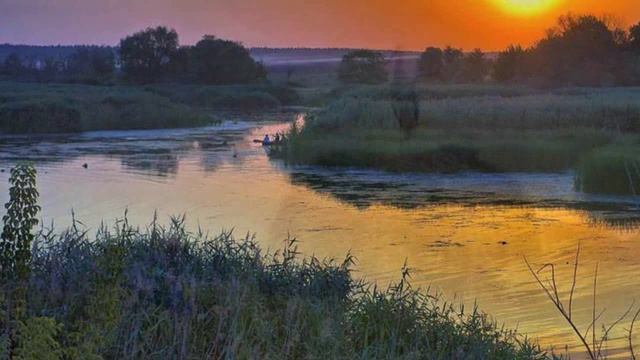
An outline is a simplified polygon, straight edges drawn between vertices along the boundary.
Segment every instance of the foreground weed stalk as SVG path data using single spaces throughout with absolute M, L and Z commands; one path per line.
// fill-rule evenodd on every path
M 595 360 L 606 359 L 606 355 L 603 350 L 610 333 L 613 329 L 629 315 L 635 304 L 635 300 L 622 315 L 608 327 L 604 326 L 602 334 L 598 337 L 596 329 L 596 324 L 599 318 L 604 314 L 604 310 L 599 314 L 597 314 L 597 288 L 598 272 L 599 266 L 596 264 L 594 275 L 592 297 L 592 315 L 590 324 L 584 332 L 580 331 L 573 315 L 573 303 L 577 281 L 577 274 L 579 266 L 579 259 L 581 248 L 580 243 L 577 248 L 574 264 L 572 280 L 568 299 L 566 302 L 562 300 L 559 294 L 559 289 L 556 277 L 556 269 L 554 264 L 548 263 L 543 265 L 536 272 L 525 256 L 524 260 L 530 272 L 533 276 L 540 287 L 545 293 L 549 299 L 568 324 L 572 331 L 578 338 L 582 346 L 590 359 Z M 628 334 L 628 346 L 632 358 L 635 359 L 633 343 L 633 330 L 635 322 L 640 315 L 640 308 L 636 313 L 632 321 Z M 540 274 L 546 270 L 550 271 L 550 276 L 545 284 Z M 589 342 L 589 334 L 591 332 L 591 338 Z

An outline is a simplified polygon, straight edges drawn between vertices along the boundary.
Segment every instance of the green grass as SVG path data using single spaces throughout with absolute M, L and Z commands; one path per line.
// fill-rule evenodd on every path
M 97 86 L 74 84 L 41 84 L 9 82 L 0 82 L 0 133 L 47 133 L 118 129 L 144 129 L 190 127 L 207 125 L 217 122 L 211 114 L 216 110 L 240 109 L 245 110 L 271 108 L 296 102 L 298 98 L 295 92 L 286 88 L 266 86 L 205 86 L 164 84 L 151 86 Z
M 311 164 L 325 166 L 365 167 L 382 169 L 387 171 L 440 172 L 454 172 L 468 170 L 492 172 L 561 172 L 571 169 L 579 162 L 582 154 L 609 142 L 612 136 L 588 130 L 578 134 L 572 132 L 532 131 L 523 132 L 509 131 L 496 132 L 475 130 L 460 131 L 452 134 L 444 130 L 418 129 L 410 139 L 405 139 L 405 133 L 397 129 L 377 130 L 357 129 L 344 134 L 326 133 L 319 135 L 303 132 L 296 136 L 291 136 L 282 154 L 290 164 Z
M 478 88 L 465 86 L 461 88 L 436 88 L 440 94 L 433 98 L 423 89 L 418 89 L 420 104 L 419 126 L 433 129 L 504 129 L 537 130 L 586 128 L 630 132 L 640 132 L 640 89 L 619 89 L 570 92 L 566 90 L 557 93 L 531 94 L 513 96 L 497 95 L 486 95 L 495 91 L 507 91 L 500 87 L 496 89 L 482 87 Z M 347 92 L 319 112 L 316 117 L 318 122 L 323 125 L 336 128 L 366 127 L 371 128 L 398 128 L 392 105 L 398 103 L 390 97 L 403 94 L 390 88 L 375 90 Z M 446 97 L 446 91 L 451 91 L 450 95 Z
M 576 174 L 576 188 L 581 191 L 623 195 L 640 195 L 640 142 L 633 145 L 614 145 L 602 148 L 585 155 L 577 167 Z
M 535 344 L 514 332 L 498 326 L 486 315 L 475 309 L 469 311 L 442 301 L 432 294 L 412 289 L 405 274 L 400 282 L 383 289 L 354 280 L 351 274 L 352 257 L 348 256 L 341 262 L 299 257 L 293 240 L 288 240 L 282 250 L 275 253 L 263 253 L 253 238 L 235 240 L 229 232 L 213 238 L 187 232 L 181 219 L 174 219 L 170 227 L 162 228 L 154 223 L 143 232 L 121 221 L 111 230 L 102 227 L 95 237 L 89 237 L 77 224 L 60 234 L 49 232 L 39 234 L 34 242 L 31 278 L 29 282 L 27 317 L 19 325 L 16 353 L 76 359 L 119 358 L 230 358 L 389 359 L 393 358 L 416 359 L 547 359 Z
M 303 128 L 292 132 L 285 147 L 273 152 L 273 156 L 282 156 L 289 164 L 309 164 L 327 166 L 367 167 L 391 171 L 436 172 L 478 171 L 493 172 L 559 172 L 575 170 L 577 189 L 585 192 L 636 195 L 640 190 L 640 179 L 625 168 L 626 159 L 637 152 L 640 141 L 640 89 L 564 89 L 546 93 L 540 93 L 530 89 L 486 86 L 422 86 L 417 88 L 420 115 L 415 129 L 409 135 L 400 126 L 393 109 L 406 107 L 412 103 L 398 101 L 408 89 L 389 87 L 365 87 L 344 92 L 342 96 L 322 109 L 309 115 Z M 611 154 L 610 146 L 616 147 L 616 155 Z M 637 156 L 633 156 L 632 165 L 637 163 Z

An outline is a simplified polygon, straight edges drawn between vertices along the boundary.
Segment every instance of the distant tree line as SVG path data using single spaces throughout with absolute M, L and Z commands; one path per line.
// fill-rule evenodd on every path
M 444 48 L 428 47 L 419 57 L 417 67 L 418 79 L 422 81 L 449 83 L 477 83 L 486 82 L 509 83 L 519 83 L 537 86 L 623 86 L 640 85 L 640 23 L 625 30 L 617 26 L 610 19 L 589 15 L 567 15 L 559 18 L 557 26 L 548 30 L 546 36 L 527 49 L 517 44 L 510 46 L 496 55 L 489 56 L 478 49 L 466 53 L 459 49 L 448 47 Z M 338 70 L 338 78 L 344 83 L 381 83 L 387 81 L 388 75 L 387 64 L 381 52 L 368 50 L 356 50 L 345 55 Z
M 626 30 L 620 28 L 607 18 L 590 15 L 567 15 L 560 18 L 556 27 L 548 30 L 546 36 L 529 48 L 513 45 L 502 51 L 493 59 L 486 56 L 479 50 L 466 54 L 454 49 L 427 48 L 421 55 L 418 66 L 420 77 L 427 81 L 460 82 L 474 82 L 493 81 L 501 83 L 523 83 L 541 86 L 627 86 L 640 84 L 640 23 Z
M 266 68 L 250 56 L 249 51 L 239 43 L 206 35 L 194 46 L 180 46 L 178 36 L 175 30 L 162 26 L 143 30 L 122 39 L 118 48 L 90 46 L 79 48 L 66 57 L 49 57 L 42 59 L 25 58 L 16 53 L 9 54 L 0 65 L 0 75 L 12 79 L 31 81 L 99 83 L 111 82 L 119 78 L 132 83 L 150 83 L 164 81 L 194 82 L 212 84 L 230 84 L 259 82 L 266 78 Z

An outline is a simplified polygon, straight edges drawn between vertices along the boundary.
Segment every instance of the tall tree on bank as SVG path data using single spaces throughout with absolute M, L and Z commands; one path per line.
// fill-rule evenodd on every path
M 262 64 L 255 61 L 250 55 L 247 49 L 237 42 L 226 40 L 218 39 L 210 35 L 206 35 L 192 48 L 192 61 L 196 78 L 200 81 L 210 84 L 229 84 L 250 83 L 266 79 L 266 70 Z
M 451 82 L 458 81 L 461 74 L 464 55 L 463 50 L 455 48 L 448 46 L 443 50 L 444 70 L 443 76 L 445 80 Z
M 629 33 L 629 43 L 630 47 L 634 52 L 639 53 L 640 53 L 640 23 L 638 23 L 630 28 Z
M 525 58 L 526 54 L 522 47 L 518 45 L 519 46 L 510 46 L 505 50 L 499 53 L 493 67 L 493 76 L 496 81 L 501 82 L 508 82 L 521 79 L 524 75 Z
M 556 27 L 548 31 L 547 37 L 543 39 L 531 49 L 528 61 L 528 69 L 533 75 L 549 85 L 562 86 L 568 85 L 579 86 L 598 86 L 616 82 L 616 73 L 622 59 L 616 30 L 604 19 L 591 15 L 576 16 L 568 15 L 560 18 Z
M 467 82 L 476 83 L 484 81 L 485 78 L 489 69 L 487 60 L 484 53 L 480 49 L 476 49 L 468 54 L 464 56 L 463 61 L 462 73 L 463 79 Z
M 171 66 L 171 60 L 176 53 L 178 48 L 178 35 L 175 30 L 160 26 L 155 28 L 147 28 L 147 29 L 126 37 L 120 41 L 120 58 L 122 65 L 122 69 L 127 77 L 134 81 L 143 83 L 154 82 L 159 80 L 169 73 Z
M 353 83 L 376 84 L 388 81 L 388 73 L 386 67 L 386 61 L 383 54 L 379 52 L 368 50 L 356 50 L 344 55 L 338 70 L 338 76 L 339 80 L 345 83 Z

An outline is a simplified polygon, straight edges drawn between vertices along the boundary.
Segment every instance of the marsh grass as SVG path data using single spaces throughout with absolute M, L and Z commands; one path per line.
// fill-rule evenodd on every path
M 237 85 L 215 86 L 174 84 L 170 85 L 163 85 L 145 86 L 146 90 L 169 98 L 174 101 L 186 104 L 210 108 L 226 108 L 248 110 L 259 110 L 273 108 L 285 105 L 297 105 L 300 101 L 300 97 L 296 91 L 289 87 L 285 86 L 259 85 Z
M 391 171 L 440 172 L 474 171 L 495 172 L 553 172 L 576 171 L 576 188 L 585 192 L 626 194 L 633 195 L 640 191 L 640 183 L 636 170 L 637 160 L 635 156 L 640 142 L 640 89 L 566 89 L 545 93 L 523 88 L 463 86 L 442 86 L 438 87 L 417 87 L 416 92 L 420 97 L 418 126 L 409 133 L 403 131 L 394 113 L 394 107 L 402 106 L 402 89 L 375 87 L 350 91 L 324 108 L 309 115 L 303 128 L 290 136 L 286 148 L 274 152 L 274 156 L 281 156 L 291 164 L 312 164 L 326 166 L 370 167 Z
M 297 102 L 297 93 L 287 88 L 275 87 L 266 85 L 228 86 L 208 86 L 169 84 L 146 86 L 96 86 L 76 84 L 35 84 L 12 82 L 0 82 L 0 133 L 48 133 L 71 132 L 94 130 L 109 130 L 170 128 L 204 126 L 218 121 L 210 114 L 217 109 L 266 109 Z
M 590 153 L 585 156 L 578 165 L 576 173 L 576 188 L 585 192 L 598 192 L 611 194 L 640 196 L 640 144 L 635 145 L 611 145 Z
M 451 133 L 445 130 L 430 130 L 425 128 L 416 130 L 411 138 L 406 139 L 404 132 L 398 129 L 378 130 L 358 129 L 343 133 L 325 133 L 321 135 L 311 131 L 303 131 L 289 138 L 288 146 L 283 151 L 282 155 L 290 164 L 312 164 L 326 166 L 368 167 L 392 171 L 434 172 L 453 172 L 469 170 L 492 172 L 560 172 L 572 169 L 580 160 L 583 154 L 608 143 L 613 135 L 587 130 L 580 133 L 569 131 L 502 131 L 468 130 Z
M 274 253 L 264 253 L 251 236 L 237 239 L 228 231 L 212 238 L 200 232 L 193 234 L 184 229 L 183 218 L 174 218 L 170 226 L 165 228 L 154 222 L 145 230 L 134 228 L 122 219 L 112 229 L 102 228 L 91 238 L 78 222 L 64 232 L 42 231 L 34 241 L 27 318 L 21 325 L 16 353 L 33 353 L 33 349 L 52 358 L 237 358 L 436 359 L 542 359 L 548 356 L 534 343 L 512 331 L 500 327 L 477 309 L 469 310 L 441 301 L 437 296 L 411 287 L 406 267 L 399 282 L 384 289 L 351 278 L 352 256 L 340 261 L 303 258 L 298 254 L 295 239 L 286 240 L 283 249 Z

